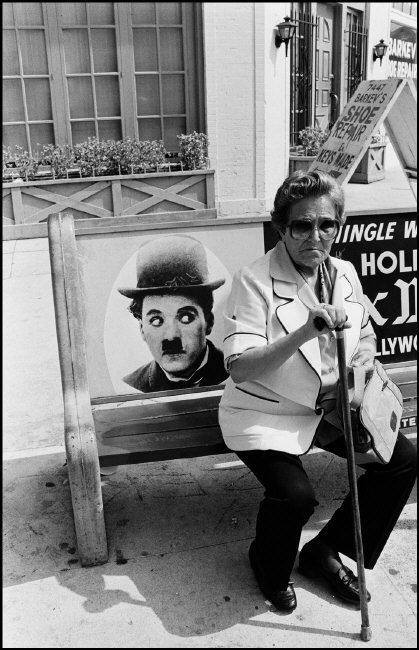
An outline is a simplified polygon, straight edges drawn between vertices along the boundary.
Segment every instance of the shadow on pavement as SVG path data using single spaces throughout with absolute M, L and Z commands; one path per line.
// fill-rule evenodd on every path
M 80 597 L 78 601 L 85 611 L 92 614 L 102 612 L 126 602 L 139 607 L 137 618 L 144 619 L 154 613 L 168 632 L 181 637 L 212 634 L 239 624 L 353 639 L 359 635 L 324 628 L 325 616 L 314 626 L 303 610 L 291 620 L 303 623 L 296 625 L 284 621 L 285 616 L 278 613 L 275 622 L 259 619 L 260 615 L 275 611 L 260 592 L 248 562 L 248 548 L 253 535 L 258 505 L 264 492 L 249 470 L 243 466 L 216 468 L 217 464 L 237 458 L 233 455 L 119 467 L 116 473 L 103 479 L 103 494 L 110 560 L 106 565 L 81 569 L 77 554 L 67 473 L 62 457 L 50 456 L 4 462 L 4 587 L 54 577 L 61 587 Z M 348 492 L 344 461 L 324 453 L 309 455 L 304 462 L 315 487 L 319 505 L 304 531 L 304 544 L 320 529 Z M 297 597 L 304 601 L 308 594 L 315 594 L 329 611 L 332 604 L 353 611 L 355 606 L 338 602 L 323 584 L 305 579 L 294 567 Z M 415 503 L 416 495 L 413 491 L 408 503 Z M 401 528 L 411 527 L 404 520 L 399 522 Z

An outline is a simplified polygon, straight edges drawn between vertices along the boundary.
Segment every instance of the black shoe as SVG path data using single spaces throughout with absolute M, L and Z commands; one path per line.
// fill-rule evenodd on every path
M 250 546 L 249 551 L 249 558 L 251 566 L 253 570 L 259 586 L 262 592 L 269 601 L 279 610 L 289 612 L 293 611 L 297 606 L 297 601 L 295 592 L 293 587 L 293 583 L 289 581 L 287 588 L 283 590 L 276 589 L 271 583 L 265 571 L 258 558 L 255 545 L 255 541 L 253 541 Z
M 340 569 L 334 572 L 324 568 L 320 560 L 312 550 L 306 548 L 307 544 L 301 551 L 299 557 L 299 571 L 307 577 L 311 578 L 320 576 L 326 579 L 332 587 L 336 595 L 346 602 L 360 604 L 359 585 L 358 579 L 350 569 L 342 564 Z M 367 590 L 367 601 L 371 601 L 371 596 Z

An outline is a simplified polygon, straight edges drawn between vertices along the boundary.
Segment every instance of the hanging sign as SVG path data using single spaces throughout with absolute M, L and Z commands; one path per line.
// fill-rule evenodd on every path
M 361 82 L 354 94 L 345 107 L 338 119 L 334 124 L 328 137 L 309 170 L 322 170 L 329 173 L 341 183 L 348 181 L 368 147 L 370 143 L 371 136 L 375 133 L 395 103 L 401 91 L 404 80 L 400 79 L 390 79 L 386 80 L 369 80 Z
M 401 25 L 397 23 L 391 22 L 390 31 L 389 48 L 388 52 L 389 58 L 389 77 L 417 79 L 417 40 L 416 29 Z

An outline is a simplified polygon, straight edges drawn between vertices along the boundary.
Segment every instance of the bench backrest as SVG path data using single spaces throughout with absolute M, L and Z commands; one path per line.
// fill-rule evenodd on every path
M 49 233 L 53 281 L 55 285 L 56 305 L 63 302 L 58 285 L 65 294 L 66 300 L 74 300 L 67 314 L 57 313 L 57 320 L 83 320 L 83 333 L 87 370 L 89 395 L 91 399 L 138 394 L 136 389 L 123 382 L 122 377 L 151 360 L 153 356 L 141 335 L 138 321 L 127 311 L 131 300 L 118 292 L 119 287 L 136 287 L 136 258 L 140 246 L 147 242 L 155 242 L 168 235 L 180 235 L 194 238 L 203 244 L 207 255 L 209 276 L 226 279 L 224 285 L 214 291 L 214 327 L 208 337 L 218 348 L 222 347 L 223 328 L 222 313 L 225 301 L 230 289 L 232 276 L 237 269 L 265 252 L 264 234 L 267 218 L 202 220 L 193 224 L 178 222 L 150 225 L 136 225 L 118 232 L 111 232 L 97 224 L 93 228 L 79 227 L 68 213 L 50 217 Z

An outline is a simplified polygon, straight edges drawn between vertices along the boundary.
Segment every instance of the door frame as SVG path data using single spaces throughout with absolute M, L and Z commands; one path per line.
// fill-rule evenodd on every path
M 337 100 L 332 117 L 336 119 L 341 111 L 341 101 L 343 89 L 343 78 L 342 78 L 344 58 L 342 55 L 343 51 L 341 44 L 344 43 L 344 32 L 343 9 L 342 3 L 324 3 L 328 5 L 333 11 L 332 55 L 331 78 L 330 93 L 336 96 Z M 313 82 L 315 90 L 313 94 L 313 122 L 316 126 L 316 102 L 317 80 L 316 51 L 314 51 Z M 318 10 L 318 5 L 323 3 L 313 3 L 313 14 L 317 22 L 319 17 Z M 331 115 L 329 106 L 329 116 Z

